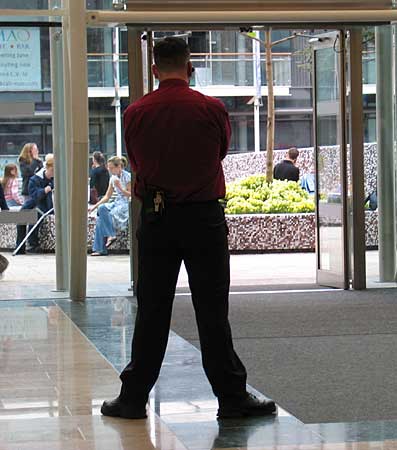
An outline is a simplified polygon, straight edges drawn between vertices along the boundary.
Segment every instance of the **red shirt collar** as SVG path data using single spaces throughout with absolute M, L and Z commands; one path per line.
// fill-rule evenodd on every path
M 168 79 L 161 81 L 159 85 L 159 89 L 166 87 L 173 86 L 188 86 L 188 84 L 185 80 L 179 79 Z

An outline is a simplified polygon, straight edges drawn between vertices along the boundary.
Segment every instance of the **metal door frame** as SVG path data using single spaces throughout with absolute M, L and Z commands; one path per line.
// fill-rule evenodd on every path
M 346 154 L 347 150 L 346 145 L 346 101 L 344 93 L 346 92 L 345 61 L 345 36 L 343 30 L 337 30 L 320 36 L 317 42 L 313 44 L 313 111 L 314 153 L 316 186 L 315 197 L 316 237 L 316 276 L 318 284 L 338 288 L 349 289 L 348 241 L 347 212 L 347 167 Z M 321 269 L 320 260 L 321 255 L 320 250 L 320 229 L 319 198 L 318 191 L 319 193 L 318 134 L 317 127 L 318 123 L 317 90 L 317 65 L 316 52 L 331 48 L 335 49 L 338 56 L 338 82 L 339 98 L 338 105 L 339 113 L 338 136 L 338 144 L 340 147 L 340 168 L 341 190 L 342 219 L 343 241 L 343 259 L 342 278 L 337 274 Z

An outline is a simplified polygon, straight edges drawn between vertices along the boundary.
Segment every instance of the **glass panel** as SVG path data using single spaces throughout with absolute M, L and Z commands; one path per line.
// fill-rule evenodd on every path
M 112 10 L 112 0 L 88 0 L 86 1 L 87 9 L 102 10 Z
M 0 0 L 0 9 L 48 9 L 48 0 L 12 0 L 14 1 L 6 0 Z
M 316 66 L 317 138 L 318 218 L 319 269 L 336 275 L 342 282 L 344 275 L 344 243 L 343 220 L 343 207 L 341 169 L 340 125 L 341 121 L 340 113 L 339 64 L 339 54 L 333 47 L 316 50 Z M 319 283 L 326 283 L 326 281 L 319 279 Z
M 51 90 L 49 30 L 44 28 L 24 27 L 0 28 L 0 168 L 7 162 L 15 162 L 24 144 L 30 142 L 36 142 L 41 155 L 52 152 L 51 127 Z M 27 2 L 29 7 L 44 5 L 43 3 L 33 5 L 33 2 Z M 10 113 L 8 104 L 12 107 Z

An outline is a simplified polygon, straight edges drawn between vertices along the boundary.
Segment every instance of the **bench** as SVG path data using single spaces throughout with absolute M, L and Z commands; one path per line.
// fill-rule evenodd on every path
M 0 224 L 11 224 L 24 225 L 35 224 L 37 221 L 37 211 L 34 209 L 27 209 L 21 210 L 16 211 L 10 210 L 0 210 Z
M 37 223 L 38 213 L 36 209 L 26 209 L 22 210 L 0 210 L 0 224 L 4 224 L 9 225 L 9 224 L 22 225 L 33 225 Z M 16 253 L 23 244 L 24 240 L 14 252 L 13 255 Z M 25 238 L 27 239 L 28 234 Z
M 39 232 L 39 238 L 40 246 L 44 252 L 55 252 L 55 215 L 50 215 L 45 218 Z M 9 251 L 15 249 L 16 235 L 16 227 L 13 222 L 7 222 L 5 223 L 0 221 L 0 249 Z M 110 251 L 118 253 L 116 252 L 124 253 L 128 252 L 129 246 L 129 241 L 128 230 L 117 232 L 118 240 L 112 246 Z M 96 221 L 96 216 L 88 216 L 87 243 L 87 248 L 91 251 L 94 234 Z

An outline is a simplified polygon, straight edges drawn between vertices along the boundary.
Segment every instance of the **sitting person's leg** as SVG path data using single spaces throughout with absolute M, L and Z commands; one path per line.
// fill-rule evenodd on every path
M 96 256 L 99 255 L 107 255 L 107 249 L 105 243 L 105 238 L 111 237 L 115 237 L 115 232 L 113 224 L 113 220 L 109 210 L 106 205 L 101 205 L 98 209 L 98 214 L 96 223 L 94 240 L 93 247 L 93 251 L 92 255 Z
M 16 249 L 17 249 L 25 238 L 26 236 L 26 225 L 17 225 L 17 232 Z M 25 252 L 26 245 L 24 243 L 23 245 L 20 249 L 17 254 L 24 254 Z
M 30 233 L 33 228 L 34 228 L 28 239 L 29 246 L 31 251 L 35 252 L 39 250 L 40 250 L 39 236 L 39 232 L 41 224 L 42 223 L 37 224 L 37 223 L 33 225 L 30 225 L 28 229 Z M 39 211 L 38 216 L 38 220 L 40 220 L 40 218 L 43 214 L 42 215 Z

